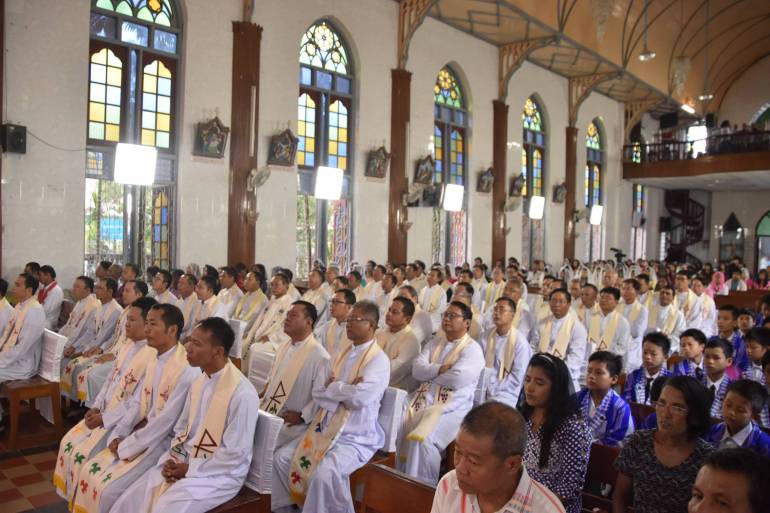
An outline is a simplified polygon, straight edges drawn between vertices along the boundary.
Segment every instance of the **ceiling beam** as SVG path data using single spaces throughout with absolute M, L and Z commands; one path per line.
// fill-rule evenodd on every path
M 609 72 L 607 73 L 601 73 L 572 77 L 568 79 L 569 87 L 569 127 L 575 127 L 577 123 L 578 112 L 581 105 L 597 84 L 623 76 L 621 72 Z
M 414 34 L 424 20 L 428 12 L 439 0 L 400 0 L 399 5 L 398 49 L 398 67 L 401 69 L 406 69 L 409 45 Z
M 631 132 L 636 124 L 640 121 L 645 112 L 656 107 L 662 103 L 662 99 L 653 99 L 644 101 L 628 102 L 624 103 L 624 144 L 629 144 Z
M 498 100 L 504 102 L 507 96 L 509 82 L 511 77 L 532 52 L 537 49 L 555 43 L 558 39 L 554 36 L 541 38 L 531 39 L 499 46 Z

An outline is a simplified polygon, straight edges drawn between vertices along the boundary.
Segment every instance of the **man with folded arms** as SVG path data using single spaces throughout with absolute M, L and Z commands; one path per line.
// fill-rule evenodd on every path
M 417 383 L 412 376 L 412 366 L 415 359 L 420 353 L 421 345 L 410 325 L 411 318 L 414 314 L 415 305 L 409 300 L 403 297 L 395 297 L 386 315 L 386 328 L 378 330 L 376 334 L 376 341 L 391 360 L 391 371 L 390 386 L 411 392 L 417 387 Z

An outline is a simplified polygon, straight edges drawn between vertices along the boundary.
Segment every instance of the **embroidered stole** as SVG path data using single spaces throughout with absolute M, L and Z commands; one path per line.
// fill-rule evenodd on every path
M 582 323 L 585 323 L 586 313 L 586 309 L 585 305 L 581 301 L 580 305 L 575 310 L 576 313 L 579 319 Z M 594 304 L 589 310 L 591 313 L 592 320 L 594 316 L 599 314 L 600 310 L 598 303 L 594 303 Z
M 308 356 L 315 347 L 320 345 L 312 334 L 302 342 L 302 346 L 283 370 L 280 376 L 275 375 L 292 344 L 291 340 L 282 344 L 278 350 L 266 383 L 266 389 L 261 399 L 260 408 L 265 411 L 274 415 L 278 415 L 292 391 L 297 378 L 305 363 Z
M 263 292 L 259 289 L 251 295 L 251 293 L 243 295 L 239 300 L 234 311 L 234 319 L 241 320 L 248 323 L 255 314 L 257 310 L 267 299 Z M 242 312 L 246 302 L 250 297 L 254 297 L 246 313 Z
M 258 339 L 267 334 L 269 334 L 276 323 L 283 319 L 283 316 L 288 309 L 292 298 L 287 294 L 279 298 L 273 298 L 261 315 L 254 323 L 251 329 L 245 338 L 243 347 L 244 355 L 252 343 L 258 342 Z
M 498 382 L 502 382 L 510 373 L 514 362 L 518 333 L 517 329 L 513 326 L 511 326 L 503 352 L 503 356 L 501 360 L 497 375 Z M 496 351 L 497 333 L 493 328 L 487 338 L 485 357 L 486 367 L 494 369 L 497 355 Z
M 674 305 L 668 305 L 670 309 L 663 328 L 659 330 L 664 334 L 669 335 L 673 332 L 675 325 L 678 311 Z M 652 307 L 648 320 L 648 329 L 658 330 L 657 325 L 660 308 L 660 305 L 656 303 Z
M 6 325 L 0 338 L 0 353 L 9 352 L 17 344 L 20 333 L 23 327 L 25 317 L 30 308 L 40 303 L 33 297 L 29 297 L 23 304 L 19 304 L 15 307 L 11 317 Z
M 696 300 L 696 296 L 692 290 L 688 290 L 687 295 L 687 299 L 681 304 L 679 304 L 678 293 L 675 299 L 678 309 L 682 310 L 686 321 L 690 312 L 693 307 Z
M 430 296 L 428 306 L 424 309 L 429 313 L 435 313 L 439 306 L 441 294 L 445 294 L 447 292 L 440 286 L 434 286 Z
M 627 320 L 631 324 L 636 321 L 640 314 L 642 309 L 641 303 L 637 300 L 635 300 L 630 309 Z M 624 315 L 626 303 L 621 301 L 615 309 L 622 315 Z
M 390 360 L 396 359 L 399 355 L 400 349 L 404 342 L 410 335 L 414 336 L 414 332 L 410 325 L 407 325 L 397 333 L 392 333 L 389 327 L 384 329 L 378 330 L 375 336 L 375 341 L 383 350 Z
M 340 403 L 335 412 L 329 412 L 321 407 L 304 434 L 293 455 L 288 478 L 290 499 L 300 506 L 304 504 L 307 491 L 315 469 L 320 463 L 341 434 L 351 412 L 344 404 Z M 353 383 L 373 358 L 382 352 L 382 348 L 374 341 L 353 366 L 348 381 Z M 349 353 L 354 345 L 349 344 L 336 359 L 333 368 L 333 375 L 339 376 Z M 329 417 L 328 421 L 324 428 L 324 421 Z
M 62 439 L 59 450 L 59 454 L 53 478 L 54 485 L 60 495 L 72 503 L 78 485 L 82 494 L 87 492 L 87 487 L 83 487 L 84 481 L 78 483 L 76 479 L 92 451 L 109 432 L 103 427 L 98 427 L 92 430 L 88 428 L 83 420 L 70 430 Z M 157 354 L 156 350 L 148 346 L 144 346 L 136 352 L 130 361 L 119 385 L 115 387 L 112 395 L 103 411 L 107 411 L 117 406 L 121 401 L 129 399 L 145 374 L 147 366 L 151 360 L 155 359 Z M 108 387 L 115 381 L 129 352 L 127 349 L 119 356 L 109 380 L 103 385 Z
M 98 512 L 103 490 L 132 469 L 147 455 L 146 451 L 126 460 L 119 460 L 107 447 L 87 461 L 87 466 L 81 470 L 79 478 L 79 488 L 86 490 L 82 493 L 76 493 L 74 501 L 74 512 L 79 513 Z M 177 343 L 171 356 L 164 366 L 157 389 L 153 389 L 153 381 L 158 359 L 154 359 L 149 362 L 146 369 L 143 390 L 140 399 L 140 410 L 139 421 L 144 420 L 148 415 L 151 396 L 153 409 L 156 415 L 161 412 L 175 388 L 182 373 L 189 365 L 184 347 Z
M 557 333 L 554 347 L 550 351 L 549 349 L 551 342 L 552 329 L 554 321 L 553 317 L 548 319 L 542 329 L 540 335 L 539 352 L 549 353 L 561 359 L 565 359 L 573 327 L 576 320 L 576 315 L 570 311 L 565 317 L 559 332 Z
M 592 315 L 590 327 L 588 336 L 591 343 L 596 346 L 596 351 L 608 351 L 612 344 L 621 314 L 614 310 L 608 315 L 609 319 L 603 331 L 601 329 L 602 314 Z
M 94 310 L 101 306 L 101 302 L 93 295 L 89 295 L 89 296 L 77 304 L 71 313 L 66 324 L 59 330 L 59 334 L 63 335 L 69 338 L 73 335 L 80 326 L 81 322 Z M 79 309 L 76 307 L 82 305 Z
M 338 325 L 337 320 L 331 317 L 326 332 L 326 350 L 332 357 L 343 349 L 350 345 L 350 341 L 347 337 L 346 331 L 344 327 L 341 334 L 338 339 L 336 334 Z

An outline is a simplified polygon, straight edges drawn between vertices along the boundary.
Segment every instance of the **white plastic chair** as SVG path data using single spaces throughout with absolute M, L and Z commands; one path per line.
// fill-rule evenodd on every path
M 262 410 L 259 410 L 254 440 L 253 457 L 244 485 L 254 491 L 262 495 L 270 495 L 271 491 L 273 468 L 273 459 L 275 448 L 279 433 L 284 422 L 282 418 L 273 415 Z
M 489 383 L 491 377 L 496 370 L 492 368 L 484 367 L 480 373 L 479 378 L 476 389 L 474 395 L 474 406 L 479 405 L 485 402 Z
M 381 451 L 388 453 L 396 453 L 398 431 L 403 421 L 404 407 L 404 403 L 407 397 L 407 391 L 388 386 L 383 396 L 377 420 L 385 433 L 385 441 Z
M 38 373 L 39 376 L 53 383 L 60 383 L 61 361 L 65 345 L 68 338 L 45 328 L 42 340 L 42 348 Z M 51 400 L 49 397 L 45 397 L 35 399 L 36 407 L 40 413 L 49 423 L 53 424 L 54 422 Z
M 235 336 L 233 345 L 230 352 L 229 356 L 233 358 L 240 359 L 242 355 L 243 337 L 246 325 L 245 321 L 234 319 L 230 319 L 229 323 L 234 332 Z

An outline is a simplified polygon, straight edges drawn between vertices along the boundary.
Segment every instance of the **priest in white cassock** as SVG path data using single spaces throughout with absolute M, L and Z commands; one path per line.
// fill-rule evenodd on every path
M 65 357 L 67 354 L 67 350 L 78 338 L 86 328 L 100 305 L 99 300 L 93 295 L 94 283 L 90 277 L 84 276 L 80 276 L 73 282 L 72 295 L 76 302 L 66 324 L 59 330 L 59 334 L 65 336 L 68 340 L 65 346 Z
M 584 365 L 581 371 L 581 383 L 585 382 L 588 364 L 588 359 L 595 351 L 608 351 L 621 356 L 623 359 L 625 372 L 629 373 L 639 366 L 629 367 L 629 352 L 632 347 L 632 337 L 629 323 L 618 308 L 621 293 L 616 287 L 606 287 L 601 290 L 599 297 L 600 313 L 592 316 L 588 328 L 588 339 Z
M 377 303 L 377 299 L 382 293 L 382 279 L 386 272 L 385 266 L 380 265 L 375 265 L 372 271 L 371 280 L 368 281 L 363 289 L 362 295 L 362 299 L 376 303 Z
M 244 285 L 246 292 L 238 301 L 232 314 L 231 318 L 245 323 L 244 330 L 244 334 L 250 330 L 256 320 L 268 305 L 268 299 L 261 289 L 262 283 L 264 279 L 258 271 L 252 270 L 247 273 L 244 281 Z
M 332 359 L 351 342 L 347 339 L 345 323 L 356 301 L 355 296 L 351 290 L 344 288 L 336 291 L 333 296 L 330 302 L 330 310 L 331 316 L 326 323 L 317 326 L 315 330 L 316 338 L 326 350 Z
M 197 283 L 196 288 L 196 293 L 199 300 L 199 305 L 195 320 L 195 324 L 209 317 L 218 317 L 227 320 L 227 306 L 221 302 L 218 296 L 220 286 L 217 278 L 209 275 L 203 275 Z
M 463 303 L 471 309 L 472 313 L 472 317 L 470 327 L 468 331 L 469 336 L 476 341 L 480 341 L 485 329 L 483 328 L 484 318 L 473 303 L 474 290 L 471 284 L 462 282 L 457 284 L 457 288 L 452 296 L 452 301 L 458 301 Z M 491 309 L 487 311 L 491 319 Z M 440 328 L 435 335 L 442 333 Z
M 476 297 L 473 299 L 478 309 L 482 309 L 482 294 L 488 282 L 487 281 L 483 265 L 478 264 L 473 266 L 472 277 L 470 282 L 476 292 Z
M 705 290 L 707 285 L 700 276 L 696 276 L 691 279 L 692 290 L 701 306 L 701 312 L 702 320 L 700 330 L 709 338 L 717 335 L 718 331 L 716 323 L 717 313 L 716 303 L 712 297 L 705 293 Z
M 643 273 L 636 276 L 636 280 L 639 282 L 640 286 L 638 293 L 638 301 L 650 311 L 653 304 L 656 300 L 657 295 L 652 288 L 650 277 L 647 273 Z
M 339 275 L 339 268 L 333 264 L 329 265 L 325 272 L 325 280 L 321 287 L 324 291 L 329 299 L 331 297 L 334 291 L 334 281 Z M 319 320 L 321 319 L 319 316 Z
M 496 301 L 500 296 L 501 298 L 505 286 L 504 273 L 502 269 L 498 267 L 495 267 L 492 272 L 492 281 L 485 285 L 484 289 L 481 291 L 482 301 L 482 312 L 485 313 L 493 308 Z
M 398 297 L 393 300 L 386 314 L 385 327 L 378 330 L 375 336 L 377 342 L 389 358 L 391 365 L 391 371 L 390 386 L 412 392 L 418 384 L 412 375 L 412 366 L 421 349 L 421 345 L 410 325 L 411 320 L 416 306 L 408 298 Z
M 506 282 L 506 287 L 504 288 L 503 297 L 506 297 L 514 301 L 516 308 L 512 326 L 516 329 L 524 336 L 525 340 L 529 341 L 532 333 L 536 326 L 535 320 L 524 295 L 526 291 L 526 286 L 519 278 Z M 486 325 L 488 331 L 496 325 L 491 317 Z
M 221 304 L 225 307 L 226 316 L 225 319 L 231 318 L 239 301 L 244 294 L 237 284 L 238 271 L 234 267 L 225 266 L 220 269 L 219 277 L 221 288 L 217 295 Z
M 201 373 L 200 369 L 189 365 L 184 347 L 178 341 L 184 321 L 182 313 L 176 306 L 165 303 L 153 305 L 147 315 L 145 330 L 147 345 L 156 350 L 156 357 L 149 362 L 144 377 L 139 385 L 142 391 L 139 395 L 131 398 L 123 416 L 111 432 L 108 446 L 86 462 L 80 473 L 79 481 L 87 484 L 85 493 L 76 492 L 74 502 L 75 510 L 96 513 L 105 513 L 109 511 L 121 511 L 121 507 L 111 508 L 124 491 L 154 465 L 162 454 L 168 450 L 175 424 L 181 413 L 191 384 Z M 123 511 L 133 511 L 125 508 L 130 498 L 123 503 Z
M 0 277 L 0 334 L 4 330 L 12 315 L 14 308 L 8 301 L 6 296 L 8 291 L 9 283 Z
M 127 512 L 169 513 L 173 512 L 202 513 L 215 508 L 237 495 L 244 483 L 251 463 L 259 403 L 257 393 L 245 377 L 228 358 L 234 339 L 234 332 L 223 318 L 208 318 L 201 321 L 194 329 L 185 346 L 189 363 L 203 371 L 190 387 L 182 412 L 176 423 L 170 449 L 162 454 L 153 467 L 127 489 L 116 504 L 114 511 Z
M 631 339 L 627 354 L 622 354 L 624 361 L 624 370 L 627 372 L 634 370 L 642 365 L 642 340 L 648 324 L 649 312 L 638 300 L 638 292 L 640 288 L 639 282 L 633 278 L 623 280 L 620 291 L 622 300 L 618 305 L 618 310 L 628 322 L 630 329 L 630 335 Z
M 392 303 L 394 298 L 398 295 L 398 289 L 396 286 L 396 277 L 391 273 L 386 273 L 381 280 L 381 292 L 374 302 L 377 304 L 380 310 L 380 328 L 385 327 L 385 316 Z
M 69 357 L 63 356 L 61 362 L 61 379 L 60 386 L 62 393 L 74 399 L 78 399 L 78 375 L 90 361 L 93 355 L 113 338 L 117 323 L 124 310 L 114 298 L 117 287 L 117 282 L 110 278 L 101 278 L 95 287 L 95 295 L 101 304 L 91 322 L 78 342 L 77 346 L 73 345 L 74 351 Z
M 410 263 L 412 264 L 407 264 L 405 274 L 405 279 L 404 283 L 413 287 L 419 295 L 423 288 L 427 286 L 427 278 L 422 272 L 422 268 L 416 263 Z
M 587 331 L 571 307 L 571 297 L 567 289 L 559 288 L 551 291 L 549 303 L 551 314 L 539 322 L 537 328 L 533 333 L 532 346 L 535 351 L 548 353 L 565 361 L 572 377 L 574 391 L 580 390 L 580 375 L 585 356 L 587 341 Z
M 288 339 L 283 331 L 283 322 L 288 311 L 294 300 L 288 291 L 290 279 L 280 271 L 272 277 L 270 287 L 272 296 L 263 312 L 255 321 L 252 327 L 243 338 L 242 357 L 242 369 L 258 391 L 263 388 L 274 359 L 275 353 L 279 345 Z
M 413 302 L 415 306 L 415 313 L 410 323 L 413 330 L 418 339 L 423 346 L 429 341 L 433 333 L 433 324 L 430 315 L 421 308 L 418 299 L 418 294 L 415 288 L 410 285 L 400 286 L 398 295 L 406 298 Z
M 201 303 L 195 291 L 197 287 L 198 280 L 193 274 L 184 274 L 178 281 L 177 289 L 180 295 L 177 301 L 176 306 L 182 311 L 184 319 L 184 326 L 180 335 L 180 341 L 186 339 L 194 328 L 198 313 Z
M 590 283 L 585 285 L 581 288 L 580 301 L 573 309 L 581 322 L 587 330 L 589 330 L 592 317 L 600 313 L 600 309 L 598 301 L 598 295 L 599 295 L 597 287 Z
M 129 338 L 136 341 L 125 345 L 118 356 L 114 369 L 93 403 L 93 407 L 87 411 L 84 419 L 67 432 L 61 441 L 53 478 L 53 483 L 57 493 L 68 501 L 72 501 L 77 491 L 86 492 L 79 479 L 80 473 L 85 466 L 86 461 L 105 448 L 110 439 L 110 434 L 126 412 L 132 398 L 138 398 L 142 392 L 141 382 L 144 377 L 148 364 L 156 359 L 157 351 L 147 345 L 144 332 L 146 316 L 150 308 L 157 303 L 154 299 L 145 297 L 139 299 L 129 306 L 126 333 Z
M 44 309 L 46 316 L 46 329 L 55 330 L 58 326 L 61 307 L 63 300 L 63 291 L 56 281 L 56 273 L 53 267 L 49 265 L 43 265 L 40 270 L 39 277 L 40 284 L 37 299 Z
M 556 280 L 553 276 L 547 275 L 543 278 L 540 294 L 533 294 L 529 296 L 530 308 L 536 323 L 539 323 L 551 314 L 550 306 L 549 302 L 550 294 L 553 289 L 558 288 L 558 286 L 553 284 Z
M 170 272 L 164 269 L 160 269 L 155 275 L 152 280 L 152 289 L 154 293 L 153 297 L 158 303 L 175 305 L 178 300 L 178 298 L 169 290 L 172 282 L 172 277 Z
M 456 435 L 462 419 L 471 408 L 478 380 L 485 363 L 481 345 L 467 335 L 473 313 L 468 306 L 459 302 L 451 302 L 443 315 L 442 328 L 446 337 L 436 336 L 425 346 L 413 365 L 413 376 L 420 384 L 417 390 L 410 395 L 405 405 L 404 421 L 399 432 L 399 443 L 397 449 L 397 468 L 414 477 L 434 485 L 438 482 L 441 460 L 443 452 Z
M 313 334 L 313 327 L 317 320 L 315 306 L 311 303 L 301 300 L 293 303 L 283 323 L 284 332 L 290 339 L 279 347 L 264 390 L 261 394 L 260 409 L 284 419 L 284 423 L 279 434 L 276 445 L 277 449 L 303 435 L 311 420 L 315 417 L 318 408 L 312 397 L 313 388 L 322 388 L 328 379 L 330 371 L 330 358 L 328 352 L 318 342 Z
M 480 341 L 485 359 L 485 366 L 493 370 L 487 388 L 486 400 L 499 401 L 515 408 L 524 382 L 527 366 L 532 354 L 531 346 L 526 338 L 514 325 L 514 319 L 518 313 L 516 303 L 511 297 L 503 296 L 497 300 L 492 310 L 493 326 Z
M 685 331 L 686 327 L 684 315 L 676 306 L 674 302 L 674 291 L 670 285 L 661 283 L 659 286 L 659 302 L 654 304 L 650 312 L 647 330 L 646 333 L 655 332 L 659 332 L 668 336 L 671 343 L 671 352 L 678 352 L 680 345 L 680 339 L 681 333 Z
M 37 373 L 41 356 L 42 338 L 45 327 L 45 312 L 33 295 L 39 284 L 37 279 L 28 274 L 21 274 L 16 278 L 12 292 L 17 299 L 17 303 L 8 322 L 0 335 L 0 384 L 6 381 L 30 378 Z M 0 422 L 2 421 L 3 411 L 0 405 Z
M 702 310 L 703 304 L 696 295 L 690 288 L 690 279 L 688 271 L 680 271 L 676 273 L 675 281 L 676 301 L 675 303 L 677 307 L 684 315 L 686 325 L 686 329 L 698 329 L 702 331 L 703 317 Z
M 347 275 L 348 283 L 348 287 L 355 295 L 358 301 L 363 300 L 364 289 L 361 285 L 362 277 L 360 272 L 356 270 L 351 270 Z
M 325 316 L 328 305 L 328 297 L 321 287 L 322 286 L 324 277 L 322 272 L 317 269 L 312 269 L 308 275 L 308 289 L 302 296 L 302 300 L 306 301 L 314 305 L 318 314 L 318 318 Z
M 390 365 L 387 357 L 373 338 L 380 316 L 377 306 L 370 302 L 359 302 L 354 307 L 346 323 L 347 336 L 353 342 L 334 359 L 331 375 L 323 387 L 313 389 L 313 397 L 319 409 L 303 436 L 277 450 L 274 457 L 271 504 L 274 512 L 296 511 L 292 504 L 303 506 L 308 513 L 354 513 L 348 477 L 351 473 L 365 465 L 384 442 L 384 433 L 377 420 L 382 398 L 390 378 Z

